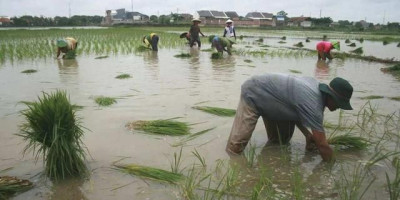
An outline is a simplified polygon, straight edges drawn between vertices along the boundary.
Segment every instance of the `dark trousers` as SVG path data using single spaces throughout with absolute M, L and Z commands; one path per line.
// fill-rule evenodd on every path
M 154 51 L 158 51 L 158 46 L 159 36 L 155 35 L 152 37 L 151 44 L 153 52 Z
M 194 43 L 197 42 L 199 49 L 201 46 L 201 44 L 200 37 L 191 37 L 190 42 L 190 47 L 193 47 Z

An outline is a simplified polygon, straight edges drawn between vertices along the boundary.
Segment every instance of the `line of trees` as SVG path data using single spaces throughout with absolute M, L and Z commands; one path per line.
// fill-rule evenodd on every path
M 10 26 L 24 27 L 31 26 L 95 26 L 100 25 L 104 17 L 100 16 L 89 16 L 77 15 L 73 16 L 70 18 L 57 16 L 53 18 L 45 17 L 41 16 L 41 17 L 25 15 L 25 16 L 10 18 L 14 22 L 7 25 Z

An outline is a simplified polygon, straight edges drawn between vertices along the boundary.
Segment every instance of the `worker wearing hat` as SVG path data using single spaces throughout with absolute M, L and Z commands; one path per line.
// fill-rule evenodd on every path
M 235 42 L 231 39 L 223 37 L 215 36 L 216 35 L 212 35 L 210 36 L 209 37 L 209 41 L 211 44 L 211 48 L 216 48 L 218 52 L 223 53 L 223 51 L 226 51 L 229 55 L 233 54 L 231 52 L 232 46 Z
M 233 21 L 229 19 L 226 22 L 226 28 L 225 26 L 223 37 L 234 37 L 236 41 L 236 36 L 235 29 L 233 25 Z
M 323 125 L 323 119 L 325 107 L 332 111 L 338 108 L 346 110 L 353 110 L 349 102 L 353 92 L 353 88 L 347 80 L 337 77 L 332 80 L 329 85 L 323 83 L 319 83 L 316 79 L 309 77 L 300 77 L 283 74 L 265 74 L 252 77 L 241 85 L 241 96 L 226 149 L 228 153 L 235 154 L 241 153 L 245 148 L 250 139 L 259 117 L 262 116 L 267 133 L 269 143 L 285 144 L 289 142 L 293 134 L 296 125 L 306 137 L 306 150 L 312 150 L 315 144 L 324 162 L 333 160 L 333 151 L 327 142 Z
M 66 37 L 68 38 L 62 39 L 57 40 L 56 44 L 57 46 L 57 54 L 56 58 L 58 58 L 60 56 L 61 52 L 65 54 L 69 51 L 72 51 L 76 49 L 77 47 L 78 42 L 74 38 L 70 37 Z M 65 56 L 66 55 L 63 55 L 63 59 Z
M 318 52 L 318 60 L 326 60 L 327 57 L 329 60 L 333 59 L 333 58 L 330 52 L 332 49 L 336 49 L 336 50 L 340 51 L 340 42 L 338 41 L 334 41 L 330 42 L 326 41 L 322 41 L 318 43 L 317 44 L 316 48 Z
M 146 46 L 146 47 L 150 48 L 150 45 L 153 51 L 158 51 L 158 47 L 159 37 L 156 33 L 152 33 L 149 35 L 144 36 L 142 42 L 143 40 L 143 42 Z
M 190 43 L 190 47 L 194 47 L 193 46 L 196 41 L 199 49 L 201 46 L 201 40 L 200 42 L 199 32 L 203 37 L 205 36 L 201 31 L 199 25 L 201 22 L 201 20 L 196 18 L 192 20 L 193 24 L 194 25 L 191 25 L 189 32 Z

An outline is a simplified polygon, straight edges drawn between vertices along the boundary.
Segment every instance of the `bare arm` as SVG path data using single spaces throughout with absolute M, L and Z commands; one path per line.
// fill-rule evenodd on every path
M 58 58 L 61 52 L 60 48 L 57 48 L 57 54 L 56 58 Z
M 312 133 L 305 127 L 299 122 L 296 122 L 296 126 L 298 127 L 305 137 L 306 139 L 306 150 L 311 151 L 315 149 L 315 142 L 314 142 Z
M 328 162 L 334 160 L 333 155 L 333 151 L 329 145 L 326 139 L 325 133 L 316 130 L 312 130 L 313 136 L 314 137 L 312 137 L 315 142 L 318 149 L 323 160 Z

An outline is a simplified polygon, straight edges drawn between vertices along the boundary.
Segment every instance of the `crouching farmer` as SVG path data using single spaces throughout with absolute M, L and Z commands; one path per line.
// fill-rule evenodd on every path
M 332 112 L 338 108 L 346 110 L 353 110 L 349 102 L 353 92 L 353 88 L 348 81 L 338 77 L 333 79 L 329 85 L 323 83 L 319 83 L 316 79 L 309 77 L 299 77 L 281 74 L 266 74 L 264 75 L 254 76 L 242 84 L 240 100 L 226 149 L 228 153 L 237 154 L 241 153 L 245 148 L 252 135 L 259 117 L 263 118 L 268 137 L 269 143 L 285 144 L 289 142 L 293 134 L 296 125 L 306 137 L 306 149 L 310 151 L 315 143 L 324 162 L 333 160 L 333 151 L 327 142 L 323 125 L 323 119 L 325 106 Z M 311 132 L 307 129 L 310 128 Z
M 150 33 L 152 34 L 143 37 L 143 43 L 147 46 L 145 47 L 150 48 L 150 45 L 153 51 L 158 51 L 158 46 L 159 36 L 154 33 Z
M 61 52 L 65 54 L 69 52 L 70 51 L 74 51 L 77 47 L 78 43 L 75 38 L 70 37 L 66 37 L 68 38 L 62 39 L 57 40 L 57 54 L 56 58 L 58 58 L 60 56 Z M 63 55 L 63 58 L 65 58 L 65 55 Z
M 225 37 L 213 36 L 213 35 L 209 37 L 209 41 L 211 44 L 211 48 L 216 48 L 218 52 L 222 54 L 224 52 L 222 51 L 226 51 L 229 55 L 232 55 L 231 51 L 232 47 L 232 46 L 235 42 Z

